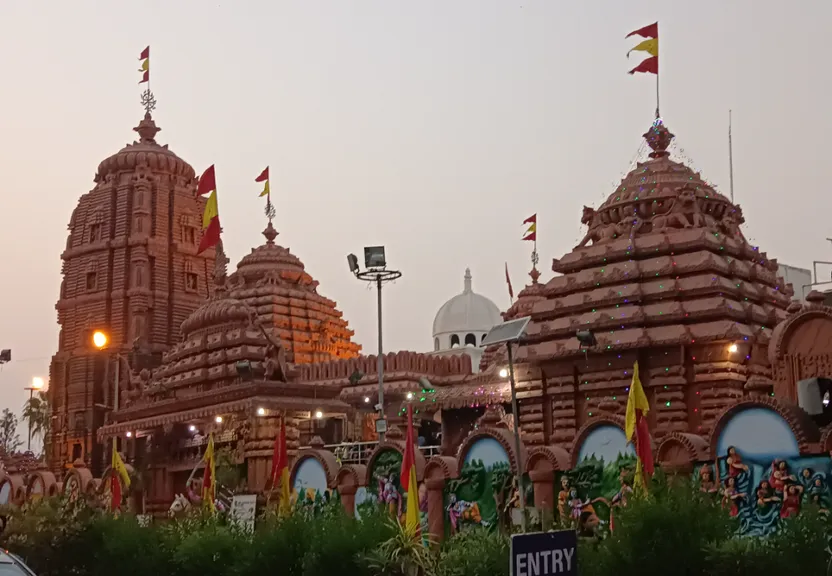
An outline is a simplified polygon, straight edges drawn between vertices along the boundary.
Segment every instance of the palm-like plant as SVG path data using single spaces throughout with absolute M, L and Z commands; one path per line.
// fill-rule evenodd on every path
M 365 561 L 368 567 L 376 573 L 382 576 L 431 576 L 435 571 L 435 557 L 430 548 L 426 547 L 418 531 L 410 530 L 404 525 L 395 519 L 388 519 L 394 532 L 393 536 L 365 556 Z
M 44 391 L 39 391 L 25 402 L 23 409 L 22 416 L 28 427 L 31 427 L 32 435 L 43 440 L 47 437 L 50 429 L 51 417 L 51 410 L 49 404 L 47 393 Z

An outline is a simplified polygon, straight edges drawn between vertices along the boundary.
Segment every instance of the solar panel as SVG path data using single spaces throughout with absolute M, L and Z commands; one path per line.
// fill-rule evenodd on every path
M 481 345 L 486 346 L 499 343 L 516 341 L 523 336 L 527 326 L 530 321 L 530 316 L 521 318 L 502 323 L 493 327 L 483 339 Z

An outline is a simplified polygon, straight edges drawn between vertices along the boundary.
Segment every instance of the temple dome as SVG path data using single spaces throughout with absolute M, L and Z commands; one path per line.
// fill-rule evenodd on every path
M 361 347 L 350 340 L 354 334 L 335 302 L 319 294 L 317 290 L 319 284 L 305 270 L 304 264 L 286 248 L 274 243 L 278 234 L 270 220 L 263 234 L 267 241 L 241 259 L 230 280 L 231 296 L 256 313 L 261 324 L 271 330 L 282 342 L 288 362 L 298 364 L 329 361 L 336 359 L 357 357 Z
M 148 111 L 138 126 L 133 129 L 139 134 L 140 140 L 127 145 L 118 152 L 102 161 L 99 165 L 94 179 L 95 183 L 103 181 L 107 175 L 122 171 L 131 171 L 142 165 L 147 165 L 153 172 L 166 172 L 172 175 L 179 176 L 189 181 L 195 177 L 195 172 L 191 165 L 180 158 L 165 145 L 159 145 L 155 140 L 155 136 L 161 129 L 157 127 Z
M 441 306 L 434 319 L 433 328 L 434 350 L 443 350 L 466 344 L 478 346 L 487 332 L 494 326 L 502 321 L 500 310 L 493 301 L 472 291 L 472 278 L 470 269 L 466 269 L 463 292 L 453 297 Z

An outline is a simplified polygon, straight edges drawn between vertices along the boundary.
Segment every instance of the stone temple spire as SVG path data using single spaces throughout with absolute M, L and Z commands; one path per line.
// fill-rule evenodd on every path
M 667 149 L 675 136 L 672 134 L 664 124 L 661 118 L 657 118 L 654 122 L 651 127 L 643 136 L 652 150 L 648 157 L 655 158 L 663 157 L 669 155 Z
M 227 267 L 229 260 L 225 253 L 222 240 L 219 240 L 216 246 L 216 256 L 214 274 L 214 278 L 215 288 L 214 295 L 224 295 L 227 289 L 226 287 L 227 281 Z
M 149 111 L 147 111 L 144 116 L 143 120 L 133 130 L 139 134 L 141 143 L 156 144 L 155 138 L 156 134 L 162 129 L 157 127 Z

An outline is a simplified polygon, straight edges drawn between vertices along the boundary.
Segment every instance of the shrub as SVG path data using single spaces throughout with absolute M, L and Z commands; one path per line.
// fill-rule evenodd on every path
M 509 572 L 509 541 L 507 537 L 498 531 L 490 531 L 484 528 L 471 528 L 456 535 L 447 542 L 441 551 L 437 569 L 437 576 L 507 576 Z

